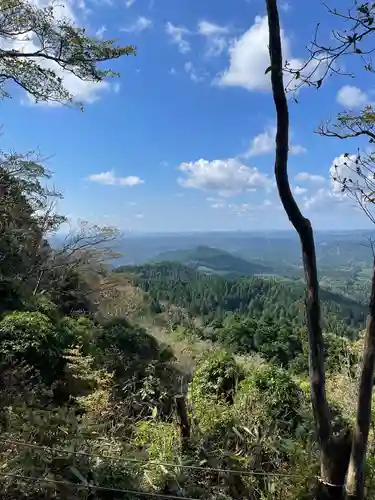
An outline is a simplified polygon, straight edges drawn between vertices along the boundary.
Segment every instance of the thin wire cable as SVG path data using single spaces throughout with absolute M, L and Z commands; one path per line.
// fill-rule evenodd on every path
M 77 456 L 81 456 L 105 459 L 115 460 L 130 463 L 138 463 L 146 465 L 157 465 L 167 467 L 180 468 L 207 472 L 230 473 L 234 473 L 244 475 L 251 475 L 282 477 L 305 477 L 304 475 L 300 474 L 269 472 L 255 471 L 246 471 L 231 469 L 216 468 L 190 465 L 176 464 L 172 463 L 147 460 L 142 460 L 134 458 L 121 457 L 101 454 L 94 454 L 86 452 L 69 450 L 69 449 L 54 448 L 47 446 L 38 445 L 15 440 L 0 440 L 0 444 L 11 444 L 19 446 L 23 446 L 28 448 L 61 453 L 72 454 Z
M 89 489 L 100 491 L 105 491 L 115 493 L 119 493 L 151 497 L 158 498 L 162 498 L 172 500 L 200 500 L 195 498 L 181 496 L 169 495 L 159 493 L 145 492 L 133 490 L 120 489 L 92 484 L 78 484 L 66 481 L 50 479 L 51 478 L 40 478 L 33 476 L 25 476 L 17 474 L 10 474 L 0 473 L 0 477 L 7 478 L 11 478 L 37 482 L 47 482 L 53 484 L 64 486 L 68 486 L 73 487 L 77 489 Z

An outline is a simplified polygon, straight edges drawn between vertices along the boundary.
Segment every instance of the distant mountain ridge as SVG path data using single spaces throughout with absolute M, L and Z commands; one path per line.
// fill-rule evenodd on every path
M 265 275 L 274 274 L 274 269 L 269 266 L 249 261 L 224 250 L 207 246 L 200 245 L 193 248 L 163 252 L 158 255 L 152 262 L 177 262 L 193 268 L 199 271 L 209 274 L 215 274 L 223 276 L 242 276 Z

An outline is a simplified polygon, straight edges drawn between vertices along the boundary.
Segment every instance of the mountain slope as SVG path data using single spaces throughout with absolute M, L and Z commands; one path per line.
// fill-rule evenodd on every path
M 170 251 L 159 254 L 154 262 L 162 262 L 167 261 L 180 263 L 209 274 L 216 274 L 228 276 L 236 276 L 241 275 L 246 276 L 250 276 L 258 274 L 273 274 L 273 270 L 271 267 L 248 261 L 240 257 L 235 256 L 227 251 L 207 246 L 198 246 L 190 249 Z
M 233 313 L 255 318 L 262 318 L 285 319 L 291 323 L 297 325 L 305 324 L 304 316 L 305 312 L 304 304 L 305 288 L 301 281 L 258 276 L 237 278 L 227 278 L 201 273 L 187 266 L 170 262 L 163 262 L 141 266 L 129 266 L 118 269 L 134 275 L 134 281 L 141 288 L 150 294 L 151 298 L 160 301 L 166 301 L 184 308 L 192 316 L 199 316 L 208 321 Z M 323 324 L 326 330 L 341 334 L 348 334 L 349 330 L 353 333 L 363 328 L 366 315 L 366 308 L 355 301 L 338 294 L 333 293 L 323 289 L 321 293 L 323 317 Z

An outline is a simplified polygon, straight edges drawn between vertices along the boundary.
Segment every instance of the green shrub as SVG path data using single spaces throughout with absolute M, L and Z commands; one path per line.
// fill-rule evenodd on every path
M 241 383 L 236 396 L 235 403 L 237 408 L 248 414 L 250 418 L 254 420 L 256 415 L 259 424 L 263 422 L 272 426 L 277 426 L 288 431 L 298 426 L 302 422 L 301 410 L 301 406 L 304 399 L 303 392 L 293 380 L 289 374 L 284 370 L 271 365 L 263 365 L 253 372 Z
M 0 355 L 4 363 L 11 360 L 18 362 L 23 361 L 39 370 L 41 375 L 45 381 L 51 382 L 61 373 L 63 366 L 61 355 L 63 347 L 52 323 L 48 317 L 39 312 L 14 312 L 4 317 L 0 324 Z
M 27 309 L 34 312 L 39 312 L 43 314 L 48 317 L 51 321 L 56 322 L 58 319 L 59 313 L 57 305 L 45 294 L 37 294 L 31 298 L 28 302 Z
M 155 338 L 150 335 L 143 329 L 137 326 L 132 325 L 127 319 L 121 318 L 115 318 L 104 323 L 102 328 L 95 340 L 97 347 L 103 351 L 110 348 L 115 348 L 119 350 L 130 357 L 135 357 L 146 360 L 153 359 L 157 356 L 159 349 L 158 343 Z
M 126 375 L 134 375 L 138 370 L 142 372 L 144 367 L 151 362 L 155 361 L 166 362 L 173 358 L 173 354 L 170 348 L 165 348 L 159 345 L 156 339 L 150 335 L 142 328 L 131 324 L 125 319 L 116 318 L 105 323 L 101 329 L 97 331 L 93 340 L 98 358 L 109 370 L 115 372 L 117 377 L 123 377 Z
M 93 348 L 92 343 L 93 339 L 101 329 L 94 322 L 85 316 L 81 316 L 77 318 L 73 318 L 66 316 L 59 321 L 58 328 L 59 337 L 65 348 L 75 345 L 80 345 L 84 354 L 88 354 Z
M 197 402 L 200 398 L 213 398 L 219 400 L 223 400 L 227 402 L 232 402 L 238 383 L 243 376 L 242 372 L 232 355 L 225 351 L 219 349 L 208 353 L 205 357 L 199 364 L 194 374 L 191 386 L 191 395 L 193 402 Z
M 167 481 L 176 476 L 178 468 L 173 467 L 168 469 L 164 466 L 158 466 L 158 462 L 178 464 L 180 461 L 180 441 L 179 430 L 176 424 L 171 423 L 146 421 L 142 421 L 136 427 L 135 439 L 134 440 L 136 445 L 146 450 L 150 460 L 156 462 L 156 464 L 146 462 L 144 468 L 145 485 L 149 486 L 150 482 L 154 488 L 164 486 Z
M 343 365 L 344 365 L 351 369 L 358 363 L 358 358 L 350 348 L 350 342 L 347 338 L 331 333 L 327 333 L 324 335 L 325 351 L 325 366 L 327 371 L 332 372 L 336 372 L 341 370 Z

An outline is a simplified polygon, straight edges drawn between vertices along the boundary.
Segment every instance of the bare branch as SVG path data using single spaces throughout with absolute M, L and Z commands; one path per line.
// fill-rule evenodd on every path
M 333 43 L 320 43 L 319 23 L 316 27 L 313 38 L 307 48 L 309 56 L 301 67 L 293 68 L 286 64 L 285 68 L 293 77 L 289 85 L 289 89 L 297 90 L 305 84 L 319 88 L 327 77 L 331 75 L 341 75 L 355 77 L 352 72 L 343 71 L 339 65 L 342 58 L 355 55 L 360 57 L 363 62 L 363 66 L 366 71 L 374 72 L 371 56 L 375 52 L 375 47 L 368 44 L 370 38 L 375 32 L 375 26 L 374 22 L 375 10 L 373 2 L 359 2 L 354 0 L 351 8 L 344 12 L 324 4 L 327 13 L 343 21 L 343 29 L 331 31 Z

